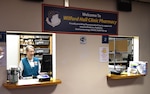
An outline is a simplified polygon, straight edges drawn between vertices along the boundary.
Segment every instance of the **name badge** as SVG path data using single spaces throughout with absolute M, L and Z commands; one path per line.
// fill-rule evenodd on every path
M 36 62 L 35 60 L 34 65 L 37 66 L 38 64 L 37 60 Z

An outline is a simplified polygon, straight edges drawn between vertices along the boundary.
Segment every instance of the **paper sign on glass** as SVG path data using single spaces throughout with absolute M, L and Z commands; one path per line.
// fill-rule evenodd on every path
M 100 47 L 99 52 L 99 58 L 100 62 L 108 62 L 109 60 L 109 51 L 108 47 Z

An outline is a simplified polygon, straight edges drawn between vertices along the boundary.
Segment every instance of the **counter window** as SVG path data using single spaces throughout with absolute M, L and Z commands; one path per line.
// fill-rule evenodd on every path
M 7 42 L 6 41 L 7 49 L 7 70 L 11 68 L 12 67 L 16 67 L 20 68 L 20 74 L 22 77 L 35 76 L 33 75 L 37 76 L 37 75 L 45 73 L 49 75 L 50 76 L 55 78 L 55 73 L 53 73 L 53 69 L 55 72 L 55 68 L 54 70 L 53 67 L 55 64 L 55 60 L 53 59 L 55 56 L 55 54 L 53 55 L 55 49 L 53 44 L 55 39 L 54 38 L 54 34 L 50 33 L 45 34 L 45 33 L 32 32 L 28 32 L 22 33 L 23 32 L 17 33 L 19 32 L 14 32 L 8 31 L 6 36 Z M 39 72 L 34 72 L 36 70 Z M 28 62 L 28 64 L 26 63 L 24 62 Z M 27 69 L 27 71 L 24 70 Z M 28 50 L 27 48 L 28 46 Z M 33 57 L 35 58 L 32 58 Z M 20 67 L 21 66 L 23 67 Z
M 130 60 L 131 61 L 133 61 L 137 60 L 138 62 L 138 55 L 139 50 L 137 44 L 138 46 L 137 41 L 138 37 L 127 37 L 121 36 L 113 37 L 115 36 L 110 36 L 109 39 L 109 70 L 111 71 L 115 69 L 121 71 L 126 70 L 128 68 Z M 135 47 L 136 44 L 136 49 Z

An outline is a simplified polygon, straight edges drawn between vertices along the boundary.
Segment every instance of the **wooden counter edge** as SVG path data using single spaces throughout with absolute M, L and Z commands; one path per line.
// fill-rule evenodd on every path
M 136 74 L 131 74 L 129 75 L 125 74 L 119 75 L 109 74 L 108 73 L 107 78 L 116 80 L 123 79 L 128 79 L 141 77 L 146 75 Z
M 17 83 L 15 84 L 7 83 L 3 83 L 3 86 L 8 89 L 12 89 L 23 88 L 34 87 L 43 86 L 47 86 L 61 84 L 62 83 L 60 79 L 55 79 L 57 80 L 53 80 L 42 82 L 37 83 L 33 84 L 17 85 Z

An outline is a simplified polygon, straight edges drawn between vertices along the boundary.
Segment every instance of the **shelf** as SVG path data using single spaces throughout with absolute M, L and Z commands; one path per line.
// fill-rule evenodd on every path
M 108 73 L 107 78 L 116 80 L 121 79 L 128 79 L 141 77 L 146 75 L 136 74 L 129 74 L 131 75 L 127 74 L 116 75 L 114 74 L 109 74 Z
M 44 46 L 49 46 L 49 44 L 42 44 L 38 45 L 34 44 L 21 44 L 19 45 L 23 47 L 24 46 L 31 45 L 37 47 L 41 46 L 46 47 Z
M 43 82 L 39 82 L 38 79 L 27 79 L 25 80 L 19 80 L 18 83 L 14 84 L 8 83 L 3 83 L 3 86 L 8 89 L 12 89 L 23 88 L 34 87 L 41 86 L 45 86 L 56 85 L 61 83 L 61 80 L 57 79 L 52 80 Z
M 20 46 L 25 46 L 30 45 L 39 47 L 40 46 L 49 46 L 49 44 L 20 44 Z
M 48 54 L 50 53 L 35 53 L 33 54 L 38 55 Z M 26 55 L 26 53 L 20 53 L 20 55 Z
M 114 50 L 113 52 L 109 52 L 109 54 L 115 54 Z
M 109 52 L 109 54 L 129 54 L 129 53 L 125 51 L 120 52 L 116 52 L 112 51 L 114 52 Z
M 127 63 L 127 61 L 111 61 L 108 63 Z
M 33 44 L 20 44 L 20 46 L 24 46 L 31 45 L 35 45 Z

